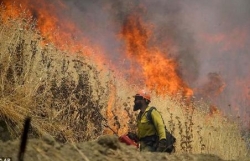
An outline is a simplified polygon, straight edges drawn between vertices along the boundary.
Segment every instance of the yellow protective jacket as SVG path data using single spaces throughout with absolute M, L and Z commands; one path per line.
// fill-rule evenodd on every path
M 147 118 L 147 112 L 149 111 L 150 107 L 148 106 L 144 112 L 140 112 L 137 119 L 137 124 L 138 130 L 137 134 L 139 139 L 141 139 L 147 136 L 157 135 L 159 138 L 159 140 L 164 139 L 166 139 L 165 126 L 162 118 L 161 115 L 157 110 L 153 110 L 151 113 L 151 118 L 152 116 L 153 125 Z

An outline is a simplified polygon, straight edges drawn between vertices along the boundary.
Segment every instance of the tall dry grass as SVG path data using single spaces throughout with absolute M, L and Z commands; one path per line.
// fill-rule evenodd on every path
M 219 156 L 224 159 L 229 160 L 236 159 L 241 156 L 245 156 L 249 155 L 249 150 L 246 143 L 248 138 L 243 138 L 238 122 L 234 122 L 221 114 L 221 113 L 209 113 L 210 105 L 202 101 L 192 101 L 187 104 L 183 102 L 176 98 L 173 99 L 169 98 L 162 98 L 156 97 L 153 103 L 154 103 L 162 113 L 165 119 L 167 126 L 172 133 L 176 136 L 177 140 L 176 147 L 177 153 L 205 153 L 214 154 Z
M 3 19 L 4 7 L 1 8 L 0 31 L 0 104 L 0 117 L 8 123 L 13 137 L 19 136 L 22 122 L 27 115 L 32 116 L 32 126 L 36 135 L 42 135 L 42 133 L 47 132 L 57 139 L 64 142 L 69 140 L 78 141 L 92 139 L 102 134 L 103 130 L 102 122 L 103 122 L 102 116 L 103 110 L 107 101 L 108 91 L 105 87 L 105 82 L 108 78 L 104 80 L 100 77 L 98 69 L 89 57 L 83 57 L 84 53 L 79 52 L 72 55 L 59 50 L 51 44 L 43 44 L 44 39 L 35 28 L 35 24 L 32 20 L 27 18 L 25 14 L 20 14 L 19 17 Z
M 36 137 L 42 136 L 47 133 L 54 137 L 56 140 L 64 142 L 71 141 L 77 142 L 87 140 L 94 139 L 105 133 L 116 134 L 120 135 L 129 131 L 135 131 L 135 121 L 136 113 L 132 111 L 133 101 L 132 96 L 137 87 L 127 83 L 123 78 L 114 74 L 108 67 L 100 69 L 96 64 L 92 58 L 85 55 L 84 50 L 77 53 L 71 53 L 67 51 L 58 50 L 52 43 L 43 44 L 45 38 L 41 36 L 35 27 L 35 22 L 27 17 L 21 12 L 19 17 L 3 19 L 4 8 L 2 6 L 0 14 L 0 120 L 4 120 L 7 124 L 13 138 L 19 137 L 22 129 L 22 122 L 27 115 L 32 116 L 32 134 Z M 248 151 L 244 140 L 241 135 L 238 125 L 232 122 L 218 114 L 208 115 L 209 106 L 203 102 L 197 102 L 191 101 L 187 104 L 183 98 L 177 98 L 163 97 L 153 94 L 151 105 L 156 106 L 161 113 L 168 128 L 177 138 L 176 149 L 176 153 L 204 153 L 215 154 L 225 159 L 235 159 L 241 156 L 246 156 Z

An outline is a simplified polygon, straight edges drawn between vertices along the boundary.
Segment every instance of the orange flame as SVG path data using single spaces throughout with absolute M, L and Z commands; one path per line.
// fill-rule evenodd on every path
M 44 38 L 43 44 L 48 43 L 52 43 L 58 48 L 62 50 L 66 50 L 70 52 L 77 52 L 81 51 L 85 55 L 93 57 L 97 66 L 97 67 L 101 67 L 106 62 L 103 52 L 100 55 L 101 49 L 89 43 L 82 32 L 66 15 L 60 18 L 61 13 L 63 16 L 63 11 L 69 9 L 59 0 L 54 1 L 49 3 L 45 0 L 36 1 L 30 0 L 16 0 L 16 4 L 7 0 L 3 0 L 5 11 L 1 13 L 0 17 L 5 23 L 8 18 L 19 18 L 21 12 L 24 12 L 24 8 L 27 15 L 25 16 L 35 18 L 37 22 L 37 27 L 39 31 Z M 104 133 L 113 133 L 112 129 L 117 132 L 117 129 L 115 117 L 113 113 L 113 109 L 116 97 L 115 95 L 116 93 L 115 89 L 111 84 L 111 90 L 108 102 L 108 105 L 106 113 L 107 121 L 110 130 L 106 129 L 105 128 Z M 74 37 L 74 35 L 78 35 L 78 37 Z
M 151 37 L 150 28 L 136 15 L 130 15 L 125 23 L 121 34 L 126 44 L 126 53 L 130 59 L 136 59 L 136 63 L 141 66 L 142 69 L 141 78 L 145 79 L 145 84 L 150 90 L 155 90 L 160 94 L 176 94 L 181 91 L 185 96 L 189 96 L 193 94 L 193 92 L 183 81 L 178 75 L 176 70 L 177 68 L 175 61 L 167 57 L 166 53 L 162 53 L 157 47 L 147 45 Z M 91 53 L 98 52 L 97 47 L 89 44 L 81 30 L 73 23 L 67 15 L 63 14 L 63 11 L 67 11 L 68 8 L 59 0 L 53 1 L 53 3 L 49 3 L 45 0 L 38 1 L 26 0 L 17 0 L 15 4 L 20 4 L 18 7 L 11 2 L 6 0 L 2 0 L 7 7 L 5 18 L 9 16 L 17 16 L 19 7 L 27 10 L 28 15 L 32 16 L 37 19 L 37 24 L 40 32 L 45 37 L 47 42 L 53 42 L 59 49 L 68 50 L 75 52 L 82 51 L 83 54 L 95 56 L 95 58 L 99 64 L 104 64 L 105 58 L 103 53 L 94 55 Z M 78 34 L 78 38 L 74 36 Z M 135 74 L 139 75 L 136 71 Z
M 66 50 L 73 53 L 80 52 L 86 55 L 91 56 L 100 64 L 104 64 L 105 58 L 103 54 L 101 55 L 99 54 L 93 55 L 93 53 L 98 53 L 99 51 L 98 47 L 91 44 L 88 41 L 85 37 L 83 32 L 76 26 L 64 12 L 69 8 L 59 0 L 51 2 L 47 2 L 47 0 L 34 1 L 32 0 L 16 0 L 15 3 L 7 0 L 2 0 L 6 10 L 2 13 L 1 17 L 4 22 L 10 17 L 13 18 L 17 18 L 20 14 L 20 12 L 25 12 L 29 18 L 30 16 L 37 21 L 37 27 L 44 39 L 42 43 L 44 44 L 48 43 L 52 43 L 58 48 L 62 50 Z
M 127 133 L 128 129 L 128 127 L 126 126 L 128 118 L 128 115 L 122 110 L 120 110 L 121 105 L 118 105 L 116 101 L 117 96 L 116 98 L 117 93 L 115 85 L 111 82 L 110 85 L 109 90 L 110 88 L 108 103 L 106 111 L 107 120 L 106 124 L 107 122 L 108 129 L 106 129 L 104 130 L 104 134 L 112 134 L 117 133 L 115 134 L 121 135 Z M 119 119 L 118 117 L 119 115 Z M 117 106 L 119 107 L 116 107 Z
M 151 41 L 151 37 L 150 26 L 145 23 L 141 19 L 138 14 L 130 14 L 127 18 L 124 24 L 121 34 L 121 38 L 123 38 L 125 42 L 126 46 L 126 51 L 125 51 L 127 55 L 132 61 L 137 63 L 134 68 L 141 66 L 142 70 L 142 73 L 139 73 L 132 70 L 132 74 L 136 75 L 136 77 L 145 78 L 145 85 L 151 90 L 156 90 L 157 93 L 162 95 L 169 94 L 174 95 L 180 92 L 186 96 L 190 96 L 194 93 L 182 80 L 177 73 L 177 65 L 174 60 L 167 57 L 167 53 L 163 53 L 155 46 L 150 46 L 149 43 Z
M 110 129 L 108 130 L 109 129 L 105 129 L 104 133 L 107 134 L 113 134 L 113 131 L 111 130 L 115 130 L 115 126 L 112 126 L 115 124 L 112 124 L 114 116 L 112 112 L 114 105 L 116 97 L 115 98 L 116 90 L 113 84 L 110 85 L 110 90 L 108 102 L 106 113 L 107 119 L 108 117 L 107 123 Z

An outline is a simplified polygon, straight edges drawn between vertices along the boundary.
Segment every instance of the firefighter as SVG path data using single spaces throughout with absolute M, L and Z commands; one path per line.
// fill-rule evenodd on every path
M 144 90 L 139 90 L 134 97 L 134 104 L 133 111 L 135 111 L 140 110 L 140 111 L 137 117 L 137 135 L 133 133 L 128 132 L 128 136 L 132 139 L 139 142 L 140 146 L 140 151 L 161 152 L 163 152 L 166 148 L 166 139 L 165 126 L 162 118 L 160 113 L 156 110 L 153 110 L 151 114 L 153 123 L 152 125 L 147 118 L 147 113 L 150 109 L 149 104 L 151 100 L 151 96 L 148 92 Z

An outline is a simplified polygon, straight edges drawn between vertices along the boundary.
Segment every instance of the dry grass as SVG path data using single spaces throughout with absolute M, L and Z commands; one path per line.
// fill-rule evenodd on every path
M 246 146 L 246 140 L 244 140 L 240 131 L 238 124 L 231 121 L 225 117 L 218 113 L 212 114 L 209 113 L 209 106 L 203 102 L 193 102 L 186 104 L 178 99 L 160 98 L 155 98 L 154 104 L 158 106 L 164 117 L 168 127 L 177 138 L 176 149 L 177 147 L 177 153 L 203 153 L 214 154 L 219 156 L 224 159 L 235 159 L 241 156 L 246 156 L 249 152 Z
M 41 136 L 45 133 L 49 133 L 57 140 L 63 142 L 73 141 L 78 142 L 97 138 L 104 133 L 116 133 L 119 135 L 131 131 L 135 131 L 135 117 L 136 113 L 132 112 L 132 106 L 133 100 L 131 97 L 137 88 L 129 84 L 118 76 L 114 76 L 113 72 L 107 69 L 102 69 L 98 68 L 92 58 L 85 56 L 84 51 L 79 51 L 79 53 L 72 53 L 59 50 L 51 44 L 42 45 L 44 39 L 34 27 L 34 22 L 21 15 L 16 18 L 10 18 L 3 22 L 2 16 L 4 11 L 1 7 L 0 18 L 0 120 L 4 120 L 7 123 L 13 138 L 20 136 L 23 121 L 26 116 L 32 116 L 32 131 L 35 136 Z M 171 99 L 170 97 L 161 97 L 153 94 L 153 100 L 151 105 L 156 106 L 162 113 L 168 128 L 177 138 L 176 148 L 178 153 L 204 153 L 215 154 L 225 159 L 235 159 L 240 156 L 247 156 L 247 149 L 245 143 L 241 136 L 238 126 L 217 114 L 212 116 L 208 115 L 208 105 L 203 102 L 193 102 L 185 103 L 182 98 Z
M 38 134 L 42 133 L 42 131 L 47 131 L 58 140 L 63 141 L 70 139 L 77 141 L 92 139 L 102 134 L 103 129 L 101 113 L 107 100 L 107 91 L 103 86 L 105 82 L 100 82 L 98 71 L 94 63 L 90 61 L 88 57 L 76 56 L 79 55 L 84 55 L 84 53 L 78 53 L 73 56 L 65 54 L 65 51 L 59 51 L 51 44 L 41 45 L 43 39 L 33 27 L 33 22 L 29 21 L 20 15 L 17 19 L 12 18 L 5 22 L 1 20 L 0 27 L 0 35 L 1 39 L 0 46 L 0 84 L 1 118 L 7 120 L 8 124 L 15 124 L 11 130 L 13 136 L 18 136 L 19 131 L 14 127 L 18 127 L 26 115 L 31 115 L 33 124 L 35 131 L 41 130 Z

